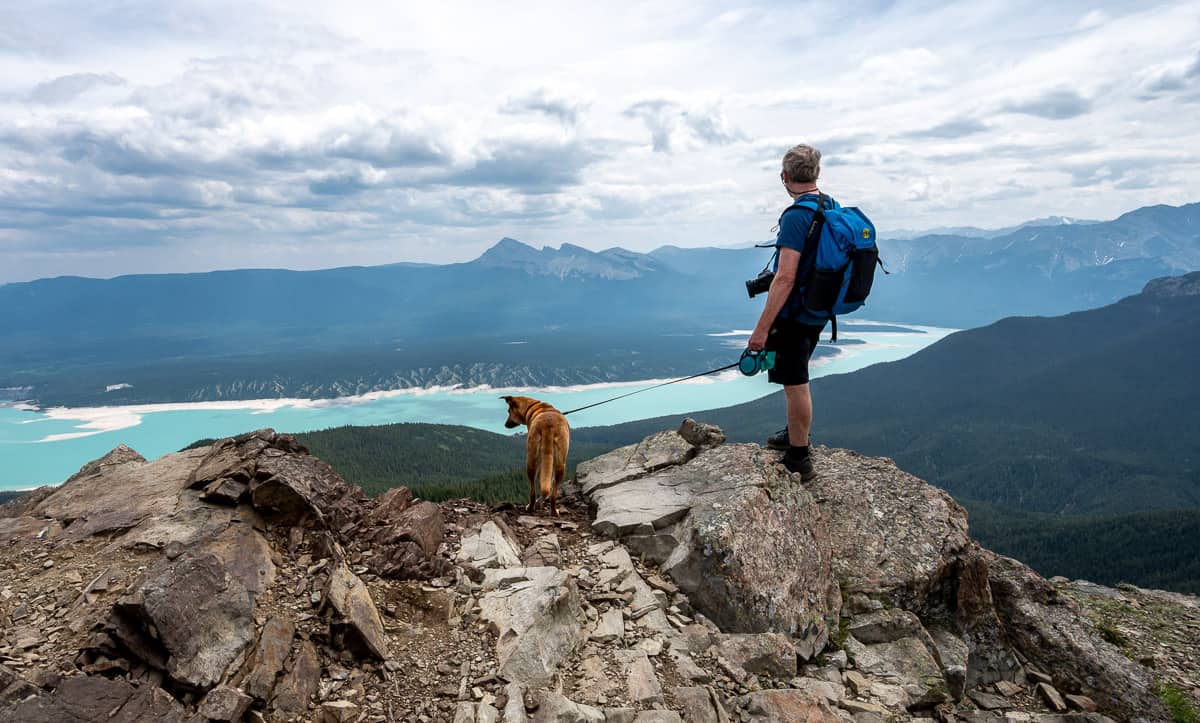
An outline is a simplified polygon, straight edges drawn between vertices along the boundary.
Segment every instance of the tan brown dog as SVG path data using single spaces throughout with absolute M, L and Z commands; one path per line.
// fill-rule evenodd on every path
M 549 500 L 551 515 L 558 516 L 557 496 L 560 485 L 565 476 L 569 442 L 570 429 L 565 416 L 551 405 L 529 397 L 519 396 L 502 396 L 508 405 L 508 418 L 505 423 L 505 428 L 513 428 L 523 424 L 528 426 L 526 472 L 529 483 L 529 499 L 528 512 L 534 512 L 539 497 Z

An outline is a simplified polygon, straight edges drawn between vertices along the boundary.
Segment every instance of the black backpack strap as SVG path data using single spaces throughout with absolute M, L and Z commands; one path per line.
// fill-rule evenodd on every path
M 806 206 L 794 203 L 783 210 L 779 220 L 779 225 L 781 226 L 783 218 L 788 212 L 799 209 L 814 210 L 813 218 L 805 235 L 802 253 L 802 257 L 809 258 L 814 257 L 816 245 L 825 222 L 824 208 L 827 198 L 822 192 L 817 193 L 816 209 L 810 209 Z

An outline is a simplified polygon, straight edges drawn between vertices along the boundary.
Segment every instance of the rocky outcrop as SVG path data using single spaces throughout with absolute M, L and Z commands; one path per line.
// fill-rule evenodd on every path
M 1025 567 L 981 550 L 968 537 L 966 512 L 945 493 L 896 468 L 890 460 L 865 457 L 843 450 L 817 450 L 819 477 L 805 486 L 777 465 L 778 455 L 753 445 L 706 446 L 718 436 L 698 434 L 690 421 L 680 433 L 661 433 L 578 467 L 578 492 L 595 510 L 592 530 L 613 538 L 656 564 L 697 609 L 727 632 L 787 634 L 802 662 L 833 645 L 843 649 L 861 680 L 854 690 L 868 699 L 908 711 L 937 710 L 963 703 L 965 693 L 1004 683 L 1029 692 L 1039 681 L 1094 700 L 1122 718 L 1156 720 L 1165 716 L 1148 675 L 1101 640 L 1077 612 L 1045 595 L 1046 582 Z M 718 660 L 737 680 L 748 680 L 751 674 L 726 644 Z
M 15 673 L 0 682 L 18 706 L 0 710 L 0 720 L 123 720 L 184 719 L 190 705 L 203 719 L 241 721 L 250 707 L 305 717 L 319 692 L 324 658 L 366 664 L 391 658 L 385 627 L 370 591 L 361 578 L 363 560 L 379 560 L 376 575 L 421 578 L 453 567 L 442 547 L 445 529 L 440 506 L 413 500 L 405 489 L 372 501 L 287 436 L 264 430 L 149 461 L 124 446 L 85 466 L 60 488 L 7 508 L 0 528 L 13 551 L 40 550 L 39 579 L 28 580 L 40 594 L 18 593 L 0 584 L 0 615 L 22 633 L 4 636 L 0 657 L 66 645 L 73 667 L 36 685 Z M 10 659 L 23 668 L 48 658 L 37 653 Z M 329 646 L 327 654 L 311 642 L 314 636 Z M 361 529 L 369 535 L 365 541 L 353 534 Z
M 880 459 L 818 448 L 819 478 L 806 485 L 776 464 L 778 454 L 750 445 L 725 444 L 720 429 L 691 422 L 583 464 L 569 490 L 580 503 L 560 518 L 527 517 L 506 504 L 493 509 L 464 499 L 439 504 L 418 500 L 402 487 L 370 500 L 288 437 L 265 430 L 148 462 L 126 447 L 88 465 L 64 485 L 0 510 L 0 721 L 236 721 L 627 721 L 631 723 L 766 721 L 1167 721 L 1155 691 L 1168 683 L 1183 697 L 1195 695 L 1194 641 L 1200 618 L 1195 598 L 1042 579 L 1019 563 L 981 549 L 967 537 L 966 514 L 948 496 Z M 1168 609 L 1182 622 L 1168 634 L 1159 622 L 1142 635 L 1139 616 Z
M 829 597 L 835 590 L 828 537 L 816 533 L 821 529 L 820 512 L 811 493 L 789 481 L 787 472 L 775 465 L 778 455 L 749 444 L 699 448 L 677 433 L 661 433 L 634 445 L 614 451 L 578 467 L 579 491 L 597 508 L 592 526 L 595 533 L 621 539 L 630 549 L 661 565 L 692 603 L 724 629 L 740 632 L 778 631 L 800 635 L 810 656 L 825 646 Z M 695 423 L 688 423 L 689 437 L 705 442 L 723 439 L 723 435 L 699 432 Z

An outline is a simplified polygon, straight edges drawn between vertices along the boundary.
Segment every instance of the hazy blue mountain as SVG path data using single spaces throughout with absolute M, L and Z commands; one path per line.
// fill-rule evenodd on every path
M 1049 227 L 1063 225 L 1087 225 L 1101 223 L 1101 221 L 1075 218 L 1055 215 L 1031 220 L 1017 225 L 995 229 L 988 229 L 971 226 L 941 227 L 918 231 L 905 229 L 890 229 L 888 233 L 890 238 L 895 239 L 907 240 L 927 236 L 944 236 L 949 235 L 973 238 L 992 238 L 1008 234 L 1021 229 L 1031 227 Z
M 0 286 L 0 388 L 29 386 L 40 400 L 114 403 L 290 394 L 327 395 L 454 379 L 469 382 L 573 383 L 693 369 L 714 359 L 708 343 L 670 342 L 673 336 L 751 327 L 764 299 L 748 300 L 743 284 L 769 262 L 770 249 L 684 248 L 665 246 L 646 255 L 617 248 L 594 252 L 572 245 L 537 249 L 506 237 L 474 261 L 446 265 L 406 264 L 307 271 L 256 269 L 186 274 L 134 275 L 108 279 L 62 277 Z M 883 229 L 882 254 L 893 274 L 877 278 L 876 289 L 859 318 L 970 327 L 1013 315 L 1054 314 L 1102 305 L 1137 291 L 1148 278 L 1200 267 L 1200 205 L 1145 207 L 1106 223 L 1029 226 L 998 237 L 928 236 L 910 240 L 889 239 Z M 554 339 L 554 352 L 528 360 L 512 350 L 482 353 L 479 349 L 527 338 Z M 134 388 L 92 399 L 106 384 L 133 382 Z M 133 369 L 141 383 L 126 378 Z
M 105 403 L 275 396 L 329 396 L 424 384 L 567 384 L 617 380 L 694 371 L 694 367 L 729 355 L 720 340 L 704 338 L 703 333 L 751 323 L 757 310 L 733 280 L 724 296 L 706 293 L 696 278 L 669 268 L 647 255 L 615 249 L 595 253 L 575 246 L 538 250 L 507 238 L 472 262 L 437 266 L 400 264 L 315 271 L 243 270 L 187 274 L 125 276 L 106 280 L 64 277 L 0 286 L 0 388 L 33 388 L 27 395 L 46 403 Z M 680 352 L 678 334 L 701 335 Z M 131 382 L 133 387 L 104 394 L 106 385 Z M 507 344 L 512 341 L 531 341 L 530 348 Z

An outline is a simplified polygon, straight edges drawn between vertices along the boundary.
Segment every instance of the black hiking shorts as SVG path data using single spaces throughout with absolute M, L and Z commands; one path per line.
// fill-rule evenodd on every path
M 814 325 L 777 318 L 768 333 L 764 349 L 776 352 L 774 367 L 768 371 L 768 382 L 789 386 L 805 384 L 809 382 L 809 361 L 817 346 L 820 335 L 824 328 L 824 324 Z

